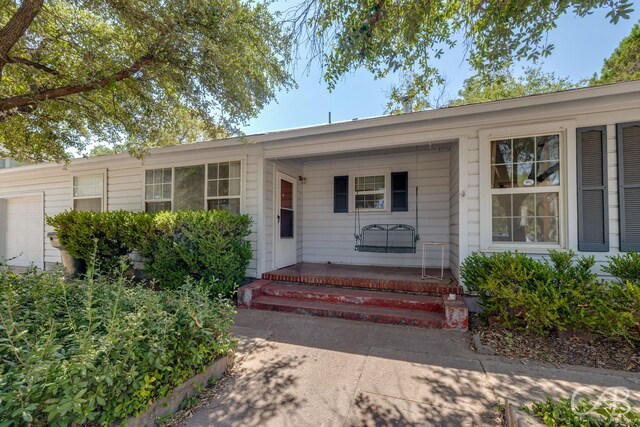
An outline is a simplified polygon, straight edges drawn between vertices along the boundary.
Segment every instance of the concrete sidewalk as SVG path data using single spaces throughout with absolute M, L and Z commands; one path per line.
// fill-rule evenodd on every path
M 479 355 L 469 349 L 469 336 L 458 332 L 412 328 L 262 311 L 240 310 L 236 317 L 235 332 L 241 340 L 238 361 L 240 373 L 227 382 L 216 399 L 200 410 L 187 422 L 189 426 L 375 426 L 428 425 L 440 426 L 481 425 L 498 425 L 496 406 L 506 398 L 522 402 L 543 398 L 547 393 L 559 397 L 569 397 L 579 386 L 589 386 L 595 394 L 607 387 L 617 386 L 630 389 L 634 406 L 640 409 L 640 374 L 635 374 L 586 368 L 529 363 Z

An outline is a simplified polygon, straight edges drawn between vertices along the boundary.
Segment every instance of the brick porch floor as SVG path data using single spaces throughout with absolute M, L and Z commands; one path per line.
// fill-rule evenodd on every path
M 393 291 L 414 292 L 440 294 L 462 294 L 462 288 L 448 269 L 445 269 L 443 280 L 433 279 L 422 279 L 421 269 L 408 267 L 360 266 L 354 265 L 319 263 L 307 263 L 303 262 L 287 267 L 262 274 L 262 278 L 275 281 L 349 287 Z M 431 276 L 440 276 L 440 269 L 428 269 L 427 274 Z

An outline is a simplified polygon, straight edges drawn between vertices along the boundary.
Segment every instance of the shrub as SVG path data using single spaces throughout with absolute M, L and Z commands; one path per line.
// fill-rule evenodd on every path
M 128 282 L 120 276 L 116 279 L 92 278 L 68 283 L 61 277 L 50 273 L 18 275 L 2 269 L 0 273 L 0 414 L 0 425 L 106 425 L 144 411 L 150 402 L 167 395 L 170 389 L 203 370 L 216 358 L 228 353 L 234 344 L 229 333 L 233 309 L 228 301 L 211 299 L 199 283 L 189 279 L 179 288 L 170 292 L 148 290 Z
M 245 277 L 245 272 L 252 255 L 250 243 L 244 239 L 250 234 L 251 219 L 246 215 L 234 215 L 224 210 L 206 211 L 161 212 L 155 215 L 152 233 L 146 236 L 141 252 L 145 261 L 144 274 L 157 281 L 161 287 L 171 289 L 180 286 L 185 277 L 191 277 L 198 281 L 202 281 L 210 287 L 212 294 L 231 296 Z
M 632 283 L 609 283 L 599 279 L 592 271 L 595 261 L 593 257 L 580 257 L 576 259 L 573 252 L 549 251 L 549 260 L 535 260 L 522 254 L 509 252 L 489 254 L 475 253 L 466 258 L 461 268 L 461 276 L 470 290 L 477 293 L 487 316 L 495 316 L 506 328 L 521 328 L 534 334 L 546 334 L 553 330 L 564 330 L 585 331 L 610 336 L 637 337 L 637 331 L 640 288 Z
M 595 427 L 636 426 L 640 425 L 640 413 L 634 411 L 631 407 L 620 402 L 609 402 L 605 401 L 594 403 L 590 399 L 584 398 L 580 399 L 573 405 L 571 400 L 567 398 L 556 401 L 549 397 L 545 401 L 533 403 L 522 407 L 523 410 L 531 415 L 535 415 L 543 420 L 545 424 L 551 427 L 558 426 L 591 426 Z
M 96 263 L 103 272 L 109 272 L 117 269 L 120 258 L 129 254 L 133 248 L 141 247 L 141 240 L 149 231 L 152 222 L 152 215 L 144 213 L 136 213 L 120 210 L 97 213 L 90 211 L 79 211 L 69 210 L 52 217 L 47 217 L 47 223 L 56 229 L 58 239 L 65 250 L 75 257 L 88 263 L 95 258 Z
M 83 211 L 67 211 L 46 220 L 55 228 L 62 246 L 72 255 L 89 263 L 95 256 L 96 264 L 102 272 L 116 271 L 121 258 L 127 255 L 133 250 L 138 250 L 144 258 L 144 274 L 162 289 L 177 289 L 189 277 L 205 284 L 213 295 L 232 296 L 239 284 L 244 280 L 245 272 L 252 255 L 250 243 L 244 239 L 250 234 L 251 219 L 246 215 L 234 215 L 225 211 L 204 211 L 163 212 L 156 214 L 111 211 L 98 213 Z
M 640 253 L 636 252 L 629 252 L 625 254 L 620 254 L 610 257 L 607 265 L 603 266 L 602 271 L 616 277 L 621 283 L 630 282 L 640 285 Z

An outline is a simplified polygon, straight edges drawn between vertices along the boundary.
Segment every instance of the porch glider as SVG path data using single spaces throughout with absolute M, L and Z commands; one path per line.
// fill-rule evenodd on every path
M 363 227 L 359 235 L 355 235 L 356 241 L 355 250 L 359 252 L 392 253 L 416 253 L 416 243 L 417 239 L 416 230 L 413 226 L 402 224 L 372 224 Z

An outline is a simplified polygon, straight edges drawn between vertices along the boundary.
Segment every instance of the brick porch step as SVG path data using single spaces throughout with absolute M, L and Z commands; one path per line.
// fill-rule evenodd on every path
M 339 303 L 394 308 L 400 308 L 412 310 L 420 310 L 444 313 L 443 299 L 439 296 L 421 295 L 415 295 L 403 293 L 349 289 L 325 286 L 314 286 L 277 282 L 273 282 L 261 288 L 262 295 L 268 296 Z
M 309 274 L 295 274 L 279 271 L 262 273 L 262 279 L 282 282 L 301 283 L 312 285 L 322 285 L 340 287 L 364 289 L 433 294 L 462 294 L 463 288 L 455 282 L 445 283 L 430 279 L 423 280 L 417 279 L 413 280 L 378 278 L 364 278 Z
M 437 313 L 421 310 L 413 310 L 343 303 L 337 303 L 315 300 L 307 300 L 268 296 L 261 296 L 252 301 L 252 308 L 326 317 L 334 317 L 346 319 L 388 324 L 406 325 L 420 327 L 443 328 L 446 321 L 444 313 Z
M 241 287 L 238 291 L 238 308 L 245 308 L 289 312 L 301 314 L 340 318 L 381 323 L 461 330 L 466 330 L 468 326 L 468 310 L 461 295 L 434 296 L 355 289 L 341 287 L 313 286 L 298 284 L 273 282 L 269 280 L 259 280 Z

